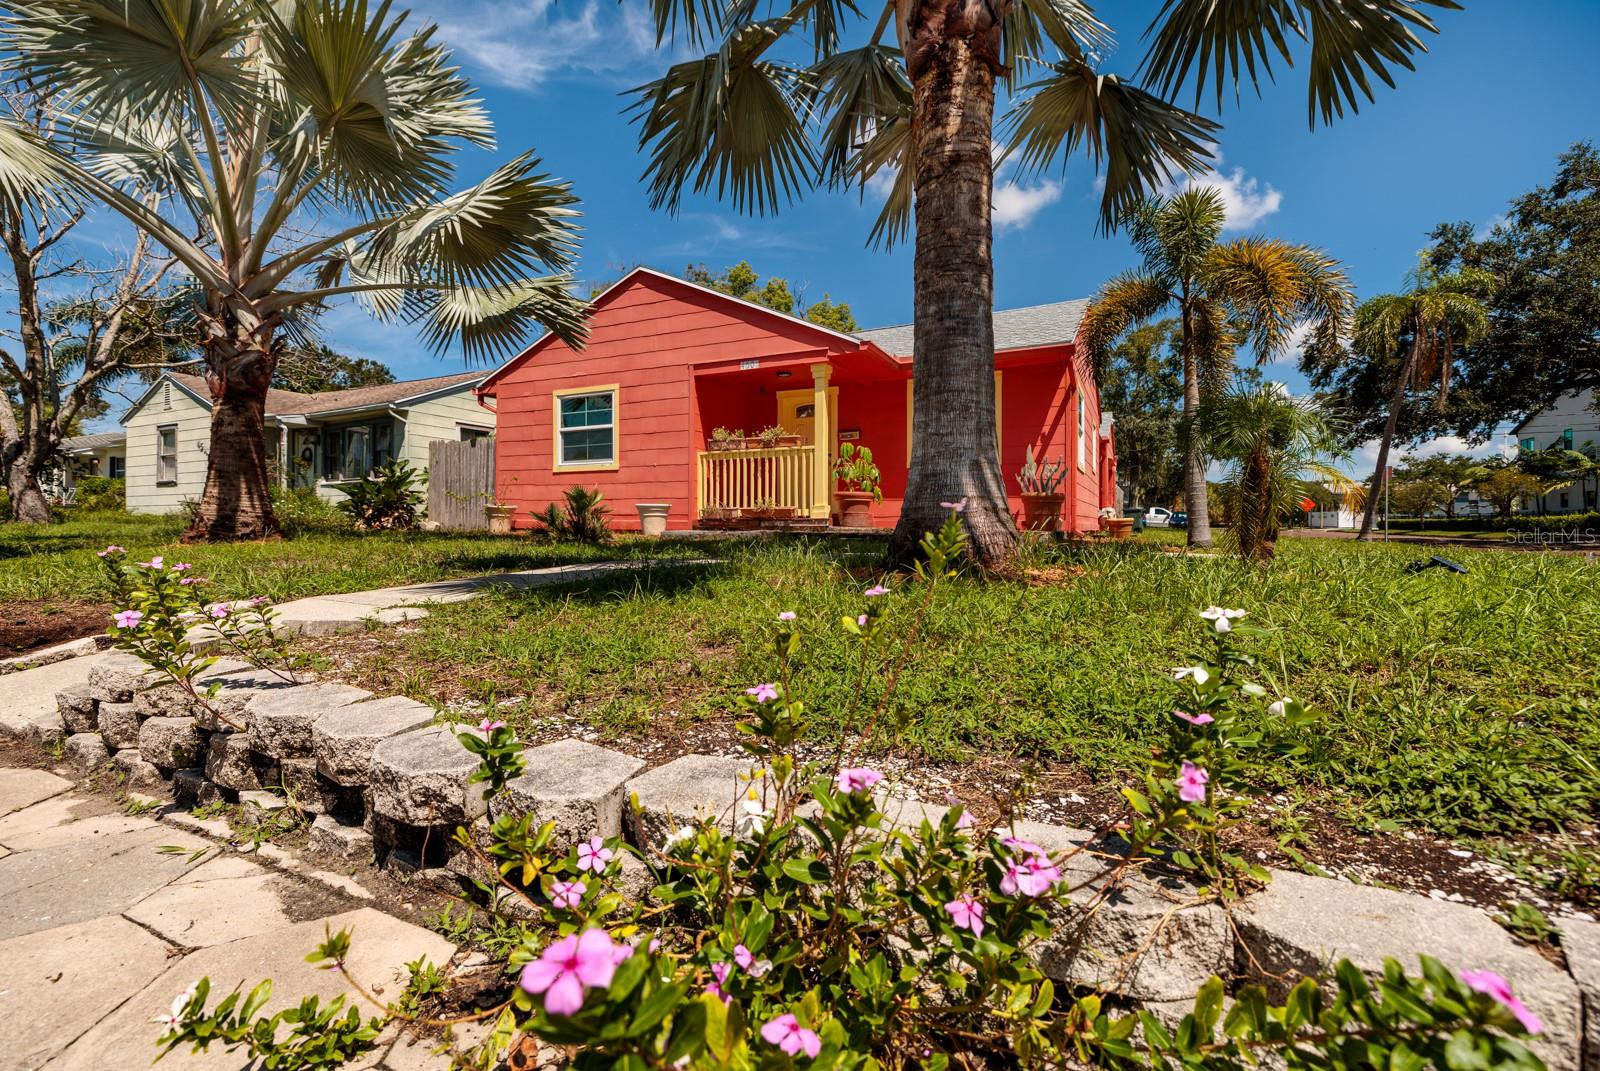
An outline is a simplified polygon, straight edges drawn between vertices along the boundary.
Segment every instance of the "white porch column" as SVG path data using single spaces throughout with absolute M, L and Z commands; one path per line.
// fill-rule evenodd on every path
M 814 445 L 813 466 L 813 501 L 811 512 L 813 518 L 827 519 L 831 514 L 833 452 L 836 430 L 832 426 L 829 397 L 830 364 L 823 362 L 810 365 L 813 378 Z

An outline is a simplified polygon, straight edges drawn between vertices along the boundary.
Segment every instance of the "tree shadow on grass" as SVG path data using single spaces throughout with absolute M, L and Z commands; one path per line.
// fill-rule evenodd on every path
M 670 598 L 689 596 L 710 596 L 712 580 L 733 571 L 729 562 L 678 562 L 664 560 L 571 583 L 520 589 L 507 586 L 494 589 L 509 610 L 535 612 L 557 602 L 593 606 L 637 597 Z

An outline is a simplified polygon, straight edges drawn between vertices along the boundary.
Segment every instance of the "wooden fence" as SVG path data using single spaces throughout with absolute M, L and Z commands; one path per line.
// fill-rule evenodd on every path
M 430 443 L 427 500 L 427 517 L 442 528 L 456 530 L 483 530 L 489 527 L 484 505 L 495 500 L 495 441 L 493 437 L 483 437 L 468 441 L 436 440 Z

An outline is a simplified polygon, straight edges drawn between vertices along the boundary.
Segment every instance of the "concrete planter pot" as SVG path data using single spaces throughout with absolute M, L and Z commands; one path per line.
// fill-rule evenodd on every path
M 1111 538 L 1120 540 L 1130 538 L 1132 533 L 1134 518 L 1124 517 L 1111 517 L 1106 520 L 1107 530 Z
M 865 528 L 872 527 L 871 508 L 876 498 L 872 493 L 863 491 L 839 491 L 834 495 L 841 526 L 855 528 Z
M 485 512 L 488 519 L 488 530 L 493 534 L 509 534 L 512 530 L 512 518 L 516 507 L 509 505 L 491 504 L 485 506 Z
M 1061 522 L 1060 513 L 1066 496 L 1060 493 L 1048 494 L 1023 493 L 1021 497 L 1023 508 L 1023 528 L 1034 531 L 1057 532 L 1061 530 Z
M 639 515 L 642 535 L 653 537 L 659 537 L 665 533 L 671 504 L 665 503 L 636 503 L 635 507 Z

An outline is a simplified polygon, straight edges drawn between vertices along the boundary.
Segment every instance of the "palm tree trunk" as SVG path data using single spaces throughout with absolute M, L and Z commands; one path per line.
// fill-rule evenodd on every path
M 1213 542 L 1209 518 L 1206 469 L 1201 439 L 1196 426 L 1201 401 L 1198 371 L 1191 344 L 1192 327 L 1186 287 L 1181 320 L 1182 329 L 1183 377 L 1183 410 L 1185 425 L 1184 468 L 1184 500 L 1188 519 L 1187 542 L 1190 547 L 1202 549 L 1210 548 Z
M 965 499 L 970 557 L 986 567 L 998 566 L 1012 555 L 1019 536 L 1010 512 L 996 447 L 994 380 L 992 235 L 991 227 L 993 111 L 999 40 L 997 7 L 975 4 L 967 6 L 920 5 L 908 32 L 907 66 L 914 85 L 913 135 L 915 147 L 915 291 L 913 439 L 907 490 L 890 548 L 890 559 L 904 563 L 917 555 L 921 535 L 938 527 L 949 512 L 939 503 Z
M 227 307 L 207 324 L 213 332 L 206 349 L 208 369 L 207 378 L 213 401 L 207 475 L 200 503 L 184 537 L 186 541 L 225 541 L 265 539 L 279 534 L 269 498 L 269 472 L 265 433 L 266 398 L 276 361 L 271 325 L 256 318 L 248 308 Z
M 1378 501 L 1382 494 L 1382 481 L 1386 472 L 1389 453 L 1397 427 L 1399 414 L 1404 402 L 1405 390 L 1421 351 L 1421 340 L 1419 332 L 1398 374 L 1390 409 L 1380 443 L 1373 480 L 1369 492 L 1357 541 L 1371 541 Z

